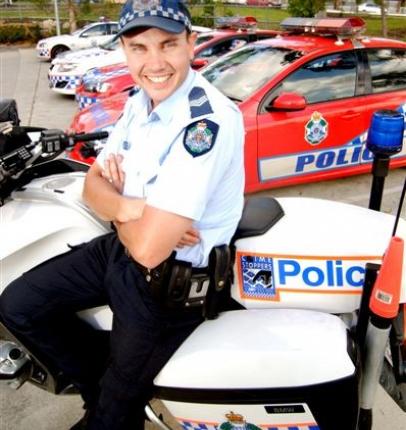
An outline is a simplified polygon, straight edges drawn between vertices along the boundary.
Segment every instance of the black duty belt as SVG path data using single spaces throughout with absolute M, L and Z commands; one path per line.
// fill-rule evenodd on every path
M 176 252 L 173 252 L 170 257 L 154 268 L 150 269 L 142 265 L 133 259 L 127 248 L 125 248 L 125 253 L 143 275 L 147 283 L 150 285 L 152 293 L 156 300 L 166 308 L 172 309 L 177 308 L 192 308 L 204 305 L 209 290 L 210 282 L 209 268 L 192 268 L 191 263 L 175 259 Z

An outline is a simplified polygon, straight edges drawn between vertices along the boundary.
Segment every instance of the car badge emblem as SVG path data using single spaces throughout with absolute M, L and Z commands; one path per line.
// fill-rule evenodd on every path
M 316 145 L 322 142 L 328 135 L 328 122 L 324 118 L 320 112 L 314 111 L 310 119 L 305 126 L 305 140 L 312 145 Z
M 239 414 L 237 414 L 232 411 L 224 416 L 227 418 L 227 422 L 222 423 L 218 428 L 220 429 L 218 430 L 261 430 L 259 427 L 253 424 L 249 423 L 247 423 L 243 416 Z

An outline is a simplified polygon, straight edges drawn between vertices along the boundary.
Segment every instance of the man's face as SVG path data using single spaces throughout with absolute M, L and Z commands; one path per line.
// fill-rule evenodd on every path
M 194 46 L 196 38 L 196 34 L 187 35 L 186 30 L 180 34 L 174 34 L 155 28 L 150 28 L 142 32 L 122 36 L 122 46 L 127 59 L 127 63 L 132 77 L 138 86 L 144 89 L 151 99 L 154 107 L 167 98 L 183 83 L 189 71 L 190 63 L 193 58 Z

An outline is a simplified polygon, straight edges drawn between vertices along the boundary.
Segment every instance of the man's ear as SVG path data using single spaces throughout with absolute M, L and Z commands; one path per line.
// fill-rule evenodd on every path
M 188 43 L 190 47 L 190 61 L 193 61 L 194 57 L 194 52 L 195 44 L 197 37 L 197 33 L 195 32 L 191 32 L 193 33 L 188 34 Z

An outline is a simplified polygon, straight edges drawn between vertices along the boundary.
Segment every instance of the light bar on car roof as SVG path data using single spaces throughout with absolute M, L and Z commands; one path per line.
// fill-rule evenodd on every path
M 234 17 L 217 17 L 215 20 L 215 27 L 219 29 L 251 29 L 256 28 L 257 24 L 256 18 L 251 16 L 243 17 L 236 16 Z
M 328 34 L 346 37 L 349 37 L 361 33 L 365 28 L 365 21 L 359 17 L 343 18 L 298 18 L 290 17 L 292 18 L 287 18 L 281 22 L 281 27 L 285 30 L 295 32 L 318 34 L 322 34 L 326 35 Z

